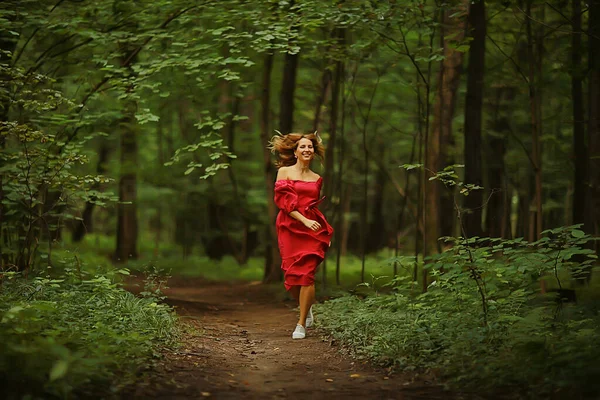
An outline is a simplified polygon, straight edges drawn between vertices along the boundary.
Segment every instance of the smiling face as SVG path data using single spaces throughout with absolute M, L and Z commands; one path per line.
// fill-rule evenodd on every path
M 314 148 L 313 144 L 311 140 L 306 138 L 301 138 L 298 142 L 296 149 L 294 153 L 297 159 L 303 161 L 308 162 L 312 160 L 314 156 Z

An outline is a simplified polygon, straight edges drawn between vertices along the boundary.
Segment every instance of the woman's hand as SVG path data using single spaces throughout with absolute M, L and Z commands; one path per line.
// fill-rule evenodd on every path
M 303 222 L 305 226 L 315 232 L 322 228 L 321 227 L 321 226 L 317 221 L 309 219 L 305 219 Z

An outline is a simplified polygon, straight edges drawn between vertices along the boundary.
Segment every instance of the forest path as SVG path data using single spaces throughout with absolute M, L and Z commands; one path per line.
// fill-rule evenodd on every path
M 212 283 L 197 279 L 174 278 L 165 292 L 169 304 L 173 305 L 189 328 L 183 338 L 183 345 L 173 352 L 168 353 L 162 363 L 125 395 L 125 398 L 186 399 L 203 398 L 228 399 L 280 399 L 284 398 L 313 399 L 445 399 L 460 398 L 427 381 L 425 377 L 417 378 L 407 375 L 387 375 L 387 370 L 374 368 L 367 363 L 342 355 L 339 348 L 310 328 L 305 340 L 291 340 L 291 333 L 297 320 L 297 312 L 292 301 L 282 301 L 267 288 L 259 284 L 245 283 Z

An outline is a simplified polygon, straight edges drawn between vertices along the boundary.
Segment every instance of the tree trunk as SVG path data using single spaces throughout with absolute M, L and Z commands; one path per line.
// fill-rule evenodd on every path
M 326 64 L 324 71 L 322 72 L 321 83 L 319 87 L 319 91 L 317 99 L 317 103 L 315 109 L 315 113 L 312 130 L 318 132 L 320 123 L 321 115 L 321 111 L 326 100 L 327 94 L 329 87 L 331 79 L 331 72 Z
M 295 54 L 286 53 L 284 57 L 284 63 L 282 83 L 280 95 L 280 111 L 279 120 L 280 124 L 279 129 L 283 134 L 291 133 L 293 129 L 294 99 L 294 95 L 296 87 L 296 80 L 299 55 Z
M 286 54 L 285 56 L 283 77 L 280 98 L 280 131 L 285 134 L 292 132 L 293 128 L 294 95 L 296 83 L 296 76 L 298 61 L 298 54 Z
M 487 175 L 486 191 L 488 200 L 486 208 L 485 229 L 487 237 L 500 237 L 507 238 L 506 234 L 510 231 L 506 226 L 506 216 L 510 214 L 510 208 L 508 212 L 505 208 L 511 204 L 506 202 L 506 195 L 508 187 L 506 176 L 504 157 L 506 152 L 507 142 L 507 134 L 510 129 L 510 115 L 505 104 L 511 105 L 516 93 L 514 89 L 510 88 L 499 88 L 495 90 L 495 105 L 493 127 L 493 131 L 488 137 L 486 149 Z
M 539 83 L 541 68 L 541 62 L 542 34 L 538 35 L 537 39 L 533 37 L 531 17 L 532 18 L 531 10 L 532 0 L 528 0 L 526 4 L 526 16 L 527 51 L 529 78 L 529 94 L 532 142 L 532 159 L 535 177 L 535 194 L 534 198 L 535 206 L 535 212 L 531 218 L 532 225 L 530 225 L 530 240 L 535 240 L 539 239 L 541 234 L 543 217 L 542 196 L 542 173 L 541 144 L 540 139 L 542 135 L 541 106 L 541 90 Z M 537 52 L 534 46 L 536 39 L 537 41 Z
M 0 263 L 2 267 L 11 262 L 11 257 L 5 250 L 9 243 L 5 223 L 4 195 L 3 184 L 4 178 L 0 173 Z M 9 64 L 17 44 L 17 40 L 16 36 L 11 34 L 8 29 L 0 29 L 0 61 L 4 64 Z M 8 75 L 0 74 L 0 123 L 8 122 L 10 103 L 10 88 L 9 90 L 10 79 Z M 0 135 L 0 151 L 4 151 L 6 144 L 4 135 Z M 14 18 L 9 16 L 7 20 L 11 22 Z M 0 162 L 0 168 L 5 166 Z
M 336 285 L 340 286 L 341 260 L 341 256 L 346 254 L 342 252 L 343 241 L 341 239 L 342 226 L 345 222 L 346 213 L 349 212 L 349 196 L 346 192 L 347 200 L 344 196 L 343 185 L 344 172 L 345 138 L 346 102 L 345 88 L 344 84 L 346 75 L 344 62 L 340 66 L 340 74 L 341 78 L 340 87 L 340 92 L 342 93 L 341 106 L 340 146 L 340 153 L 338 163 L 338 173 L 336 189 L 339 197 L 338 212 L 336 223 L 336 230 L 337 234 L 333 237 L 337 247 L 336 262 Z
M 385 169 L 379 167 L 375 176 L 373 200 L 371 210 L 371 219 L 367 228 L 368 235 L 366 243 L 367 253 L 375 252 L 384 247 L 386 239 L 386 223 L 384 212 L 384 201 L 385 185 L 388 177 Z M 385 154 L 386 144 L 382 141 L 379 146 L 379 159 L 381 160 L 385 159 Z
M 267 205 L 268 217 L 269 222 L 267 228 L 267 244 L 265 250 L 265 265 L 263 281 L 267 283 L 280 281 L 282 277 L 280 266 L 281 261 L 278 249 L 278 244 L 275 224 L 277 209 L 274 200 L 274 192 L 275 170 L 273 163 L 271 159 L 271 154 L 267 148 L 270 135 L 269 128 L 269 122 L 271 118 L 270 111 L 271 77 L 273 66 L 273 53 L 267 53 L 264 58 L 262 94 L 261 95 L 261 129 L 260 133 L 263 151 L 263 161 L 267 192 L 267 197 L 268 201 Z
M 589 222 L 584 226 L 587 232 L 596 236 L 600 235 L 600 0 L 592 0 L 588 3 L 589 9 L 589 107 L 588 133 L 589 137 L 588 180 L 588 189 L 586 205 L 586 221 Z M 600 253 L 600 244 L 596 241 L 596 251 Z
M 169 115 L 170 111 L 167 106 L 166 102 L 160 104 L 159 109 L 159 120 L 157 123 L 157 156 L 156 160 L 158 169 L 163 168 L 165 160 L 164 143 L 164 134 L 166 122 L 165 120 L 169 121 L 169 118 L 166 118 L 166 115 Z M 163 228 L 162 217 L 163 206 L 162 201 L 158 201 L 156 208 L 156 214 L 154 220 L 155 237 L 154 256 L 156 259 L 159 255 L 160 247 L 162 240 L 162 232 Z M 170 123 L 167 128 L 167 131 L 170 127 Z
M 137 259 L 137 248 L 138 225 L 137 218 L 137 153 L 138 149 L 137 144 L 137 132 L 138 128 L 135 116 L 137 105 L 136 101 L 130 100 L 125 104 L 124 111 L 124 116 L 119 123 L 119 128 L 121 136 L 120 141 L 120 159 L 119 200 L 117 218 L 117 230 L 115 259 L 120 262 L 125 262 L 129 259 Z
M 341 225 L 341 230 L 338 234 L 340 237 L 339 241 L 340 251 L 340 257 L 345 257 L 348 252 L 348 245 L 350 233 L 351 220 L 347 218 L 343 218 Z M 351 196 L 353 189 L 351 183 L 347 183 L 344 193 L 342 204 L 342 215 L 349 215 L 351 211 L 351 204 L 352 196 Z
M 333 178 L 335 160 L 334 158 L 337 141 L 337 132 L 339 108 L 340 89 L 343 69 L 343 62 L 337 60 L 334 75 L 333 84 L 331 90 L 331 106 L 329 132 L 329 140 L 327 144 L 325 159 L 325 180 L 324 195 L 330 200 L 334 189 Z M 335 35 L 340 46 L 344 45 L 345 37 L 345 29 L 336 29 Z
M 82 219 L 76 222 L 72 236 L 72 241 L 75 243 L 81 242 L 86 234 L 93 232 L 93 211 L 95 207 L 94 201 L 87 201 L 81 217 Z M 110 150 L 108 144 L 103 141 L 100 146 L 98 154 L 98 158 L 96 171 L 99 176 L 106 172 L 106 164 Z M 90 189 L 95 190 L 99 190 L 100 184 L 95 182 Z
M 482 119 L 482 112 L 485 58 L 486 21 L 484 0 L 478 0 L 471 4 L 468 17 L 472 40 L 469 55 L 467 75 L 467 88 L 465 110 L 465 139 L 464 147 L 465 183 L 482 186 L 482 145 L 481 141 Z M 482 190 L 474 190 L 464 199 L 464 206 L 466 210 L 463 220 L 464 233 L 467 237 L 482 236 L 482 217 L 483 195 Z
M 452 126 L 460 77 L 462 71 L 463 53 L 455 50 L 454 44 L 462 42 L 464 38 L 466 23 L 464 15 L 467 9 L 467 2 L 463 1 L 457 8 L 450 8 L 443 11 L 440 31 L 441 45 L 444 50 L 444 59 L 441 63 L 438 75 L 438 88 L 434 104 L 434 112 L 431 131 L 427 145 L 426 169 L 432 174 L 439 172 L 447 165 L 448 151 L 448 145 L 453 141 Z M 447 189 L 440 181 L 429 181 L 425 183 L 426 199 L 425 226 L 424 250 L 426 255 L 440 251 L 438 239 L 442 234 L 442 224 L 446 232 L 448 229 L 448 224 L 452 226 L 454 211 L 454 202 L 451 189 Z M 444 213 L 442 213 L 442 197 L 444 200 Z M 450 17 L 457 12 L 461 14 Z M 449 235 L 451 231 L 443 233 Z M 448 202 L 451 206 L 448 211 Z M 452 37 L 451 41 L 447 37 Z
M 530 196 L 530 191 L 527 187 L 531 186 L 526 184 L 526 188 L 520 188 L 526 192 L 522 193 L 518 193 L 518 207 L 517 214 L 516 237 L 522 237 L 526 239 L 524 240 L 529 240 L 529 218 Z
M 581 7 L 581 0 L 572 0 L 572 27 L 573 33 L 571 36 L 572 40 L 571 57 L 571 85 L 572 101 L 573 123 L 573 141 L 574 179 L 572 205 L 572 224 L 581 224 L 585 222 L 585 207 L 586 191 L 587 169 L 587 150 L 585 140 L 584 118 L 583 95 L 582 83 L 583 79 L 582 62 L 581 35 L 582 28 Z

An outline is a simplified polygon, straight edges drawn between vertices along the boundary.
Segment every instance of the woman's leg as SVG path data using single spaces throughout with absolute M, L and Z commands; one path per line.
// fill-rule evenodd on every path
M 304 327 L 306 326 L 306 319 L 310 308 L 315 301 L 315 288 L 314 284 L 309 286 L 302 286 L 300 289 L 299 297 L 300 313 L 300 317 L 298 323 Z
M 289 292 L 296 301 L 299 302 L 300 298 L 300 294 L 301 286 L 297 285 L 298 286 L 291 286 Z

